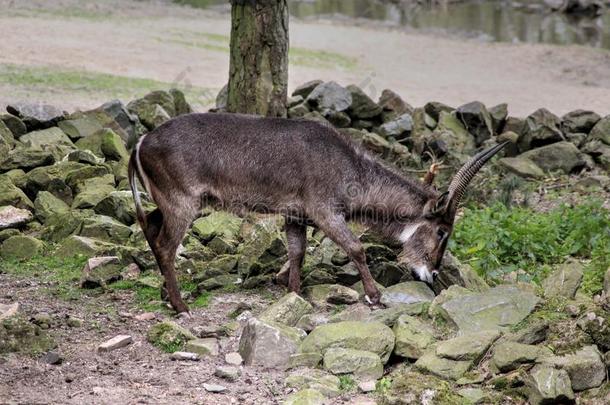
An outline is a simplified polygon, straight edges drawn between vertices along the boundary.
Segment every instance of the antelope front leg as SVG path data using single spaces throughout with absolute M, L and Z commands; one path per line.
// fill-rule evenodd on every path
M 287 219 L 285 227 L 288 245 L 289 270 L 288 281 L 288 287 L 289 291 L 300 293 L 300 272 L 306 248 L 306 226 L 300 223 L 291 221 Z
M 325 234 L 345 251 L 353 262 L 358 270 L 362 281 L 365 293 L 372 304 L 378 304 L 380 300 L 381 295 L 370 272 L 366 263 L 366 256 L 360 240 L 350 231 L 343 216 L 336 214 L 319 217 L 314 221 Z

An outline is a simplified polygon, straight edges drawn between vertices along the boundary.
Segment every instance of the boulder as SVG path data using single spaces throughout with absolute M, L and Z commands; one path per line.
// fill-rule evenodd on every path
M 75 143 L 77 147 L 82 150 L 88 150 L 94 153 L 98 157 L 105 158 L 109 160 L 118 161 L 129 159 L 129 154 L 126 149 L 124 142 L 120 136 L 110 129 L 102 129 L 89 136 L 81 138 Z
M 352 104 L 352 98 L 351 93 L 348 89 L 344 88 L 335 82 L 331 81 L 317 85 L 312 92 L 308 95 L 306 99 L 308 103 L 319 111 L 324 112 L 329 110 L 338 111 L 346 111 Z
M 31 259 L 40 253 L 44 246 L 43 242 L 33 237 L 24 235 L 16 235 L 5 240 L 0 247 L 0 256 L 5 260 L 18 260 L 22 261 Z
M 53 164 L 56 160 L 55 156 L 50 151 L 19 147 L 9 152 L 7 157 L 3 160 L 0 157 L 0 172 L 15 169 L 22 169 L 26 171 L 39 167 Z
M 58 127 L 68 136 L 73 140 L 84 138 L 90 136 L 99 131 L 103 129 L 102 125 L 98 121 L 93 118 L 89 116 L 85 116 L 74 119 L 65 120 L 58 123 Z
M 480 292 L 487 291 L 489 287 L 483 278 L 478 275 L 472 268 L 470 265 L 461 262 L 447 250 L 442 259 L 439 275 L 434 281 L 432 288 L 436 294 L 440 294 L 444 290 L 453 285 L 457 285 L 465 288 L 471 291 Z
M 266 322 L 255 318 L 251 318 L 246 325 L 242 333 L 239 344 L 239 352 L 243 358 L 246 365 L 253 366 L 260 366 L 270 368 L 286 368 L 289 364 L 290 355 L 296 353 L 303 336 L 303 332 L 295 328 L 272 322 Z
M 505 330 L 526 318 L 533 310 L 539 300 L 536 295 L 528 291 L 523 291 L 515 286 L 507 285 L 496 287 L 480 293 L 468 293 L 450 298 L 438 305 L 438 312 L 449 322 L 457 326 L 462 333 L 474 332 L 485 330 Z
M 521 156 L 517 157 L 508 157 L 499 159 L 498 163 L 509 171 L 519 176 L 524 178 L 541 179 L 545 177 L 544 171 L 539 167 L 530 159 Z
M 0 304 L 0 354 L 15 352 L 19 352 L 30 355 L 34 355 L 43 353 L 53 348 L 55 344 L 51 338 L 37 325 L 28 321 L 19 309 L 18 303 L 8 304 Z
M 339 378 L 321 370 L 313 369 L 305 369 L 291 373 L 285 380 L 286 386 L 290 388 L 303 389 L 314 389 L 320 392 L 326 397 L 336 397 L 341 394 L 340 387 L 340 382 Z
M 522 365 L 525 364 L 537 362 L 546 357 L 552 356 L 552 352 L 547 347 L 518 343 L 516 342 L 506 341 L 495 345 L 493 349 L 493 354 L 491 362 L 500 372 L 505 373 L 516 369 Z
M 594 162 L 601 166 L 605 170 L 610 172 L 610 146 L 603 143 L 599 140 L 593 140 L 582 146 L 581 150 L 594 158 Z
M 384 89 L 379 99 L 378 104 L 382 107 L 383 111 L 388 112 L 392 115 L 393 118 L 404 114 L 413 112 L 413 107 L 407 103 L 396 93 L 388 89 Z
M 606 379 L 606 366 L 604 362 L 604 358 L 595 345 L 583 347 L 572 354 L 561 356 L 550 356 L 546 357 L 541 360 L 543 364 L 566 370 L 570 378 L 572 391 L 582 391 L 601 386 Z
M 494 133 L 499 134 L 502 130 L 505 124 L 508 114 L 508 103 L 502 103 L 488 109 L 490 116 L 491 116 Z
M 295 326 L 299 320 L 305 315 L 310 313 L 314 310 L 311 305 L 297 294 L 295 292 L 291 292 L 273 304 L 260 314 L 259 319 L 265 321 L 269 321 L 279 323 L 290 326 Z
M 140 121 L 148 130 L 152 130 L 159 126 L 165 122 L 170 120 L 171 118 L 170 114 L 160 105 L 149 101 L 145 99 L 140 99 L 130 102 L 127 106 L 127 108 L 130 113 L 136 115 Z
M 23 121 L 16 116 L 11 114 L 0 114 L 0 119 L 8 130 L 10 130 L 15 139 L 19 139 L 23 135 L 27 133 L 27 128 Z
M 57 123 L 65 118 L 65 113 L 61 110 L 53 106 L 37 103 L 15 103 L 7 106 L 7 112 L 20 118 L 26 126 L 28 131 L 49 128 L 57 125 Z
M 111 283 L 121 279 L 121 271 L 123 267 L 119 257 L 113 256 L 102 256 L 89 259 L 82 270 L 80 285 L 83 288 L 91 288 L 106 287 Z
M 595 126 L 592 129 L 589 135 L 589 139 L 594 140 L 598 140 L 602 142 L 607 145 L 610 145 L 610 114 L 597 122 Z
M 215 338 L 202 338 L 190 340 L 186 343 L 185 347 L 185 351 L 195 353 L 201 356 L 217 356 L 219 353 L 219 349 L 218 340 Z
M 300 353 L 321 353 L 323 356 L 329 348 L 342 348 L 369 351 L 378 354 L 384 364 L 388 361 L 390 355 L 394 347 L 394 335 L 391 329 L 382 323 L 372 322 L 347 321 L 322 325 L 313 330 L 303 341 L 299 349 Z
M 421 302 L 431 302 L 435 297 L 434 293 L 424 282 L 410 281 L 393 285 L 382 291 L 381 302 L 385 306 L 390 307 L 405 304 L 409 304 Z
M 426 138 L 426 143 L 428 148 L 433 151 L 439 156 L 449 153 L 454 154 L 471 154 L 475 149 L 475 144 L 473 136 L 466 130 L 460 120 L 454 115 L 447 112 L 441 111 L 436 129 L 433 133 Z
M 14 206 L 18 208 L 29 209 L 33 209 L 33 204 L 29 198 L 25 194 L 22 190 L 16 187 L 8 176 L 4 175 L 0 175 L 0 206 L 6 206 L 10 205 Z
M 70 210 L 70 207 L 63 201 L 46 191 L 40 191 L 37 195 L 34 205 L 36 218 L 43 223 L 46 223 L 51 217 L 66 213 Z
M 351 93 L 352 102 L 348 110 L 351 117 L 357 119 L 370 119 L 379 116 L 382 111 L 382 107 L 377 104 L 360 88 L 354 85 L 349 85 L 346 89 Z
M 526 381 L 528 389 L 528 395 L 531 405 L 553 404 L 560 403 L 573 403 L 575 398 L 571 386 L 570 379 L 566 371 L 554 368 L 547 365 L 537 365 L 530 372 L 529 377 Z
M 544 289 L 545 297 L 561 297 L 570 299 L 574 298 L 583 278 L 583 266 L 578 262 L 574 260 L 570 260 L 560 266 L 543 281 L 542 285 Z
M 311 313 L 302 316 L 298 321 L 295 326 L 300 329 L 307 331 L 305 332 L 310 332 L 319 326 L 324 324 L 329 323 L 329 319 L 327 315 L 320 313 Z
M 305 83 L 299 86 L 293 91 L 292 95 L 293 97 L 300 96 L 304 99 L 306 99 L 313 90 L 317 87 L 323 83 L 323 81 L 321 80 L 314 80 Z
M 545 172 L 556 171 L 561 171 L 568 174 L 584 167 L 585 163 L 581 154 L 577 147 L 573 144 L 569 142 L 564 141 L 554 143 L 550 145 L 540 147 L 524 153 L 519 157 L 531 160 Z
M 319 306 L 323 306 L 327 303 L 332 304 L 352 304 L 358 301 L 360 295 L 354 289 L 337 284 L 320 284 L 307 287 L 303 290 L 303 295 L 313 303 Z
M 425 324 L 417 318 L 409 315 L 401 315 L 394 324 L 393 331 L 395 335 L 395 341 L 394 354 L 403 357 L 410 359 L 419 359 L 435 340 L 432 328 Z
M 172 321 L 164 321 L 154 325 L 147 331 L 147 338 L 148 342 L 161 349 L 167 352 L 173 353 L 182 349 L 187 341 L 196 339 L 196 337 L 187 329 Z
M 428 102 L 424 107 L 425 113 L 438 122 L 442 112 L 446 113 L 450 113 L 455 109 L 447 105 L 439 102 Z
M 393 307 L 375 310 L 371 312 L 367 319 L 369 321 L 375 321 L 380 322 L 390 327 L 394 326 L 400 316 L 405 315 L 418 316 L 427 313 L 429 303 L 423 302 L 418 302 L 420 303 L 398 305 Z
M 475 101 L 456 108 L 456 115 L 460 120 L 468 132 L 474 135 L 476 145 L 479 146 L 485 141 L 491 138 L 494 133 L 493 121 L 491 115 L 485 106 L 485 105 L 477 101 Z
M 561 121 L 558 117 L 546 109 L 541 108 L 527 117 L 524 131 L 518 142 L 520 151 L 524 152 L 536 148 L 558 142 L 564 141 L 564 137 L 560 129 Z M 513 131 L 518 133 L 518 131 Z
M 592 111 L 580 110 L 576 110 L 563 115 L 561 122 L 561 127 L 564 133 L 581 133 L 588 134 L 592 129 L 601 119 L 599 115 Z
M 406 113 L 397 117 L 393 120 L 386 122 L 380 126 L 378 131 L 381 136 L 386 137 L 392 137 L 398 140 L 401 140 L 405 138 L 409 135 L 413 128 L 413 119 L 410 113 Z
M 117 254 L 122 251 L 121 247 L 115 244 L 99 240 L 80 236 L 72 235 L 65 239 L 60 245 L 56 253 L 58 256 L 73 257 L 77 255 L 82 255 L 88 257 L 93 257 L 103 255 L 108 255 Z
M 131 228 L 121 223 L 110 217 L 102 215 L 91 215 L 84 218 L 79 234 L 82 236 L 88 237 L 110 242 L 126 242 L 129 238 L 132 232 Z
M 238 217 L 223 211 L 215 211 L 204 217 L 198 219 L 193 223 L 192 230 L 197 237 L 204 242 L 208 242 L 217 236 L 221 236 L 227 240 L 236 241 L 238 237 L 242 220 Z
M 12 228 L 20 228 L 33 220 L 33 214 L 28 210 L 17 208 L 13 206 L 0 206 L 0 230 Z
M 472 366 L 473 362 L 469 360 L 459 361 L 452 360 L 438 356 L 436 354 L 434 349 L 431 349 L 425 353 L 416 361 L 414 365 L 416 369 L 433 375 L 440 378 L 451 380 L 456 380 L 462 377 Z
M 187 102 L 185 94 L 180 90 L 175 88 L 169 89 L 169 95 L 173 98 L 175 111 L 175 116 L 177 116 L 192 113 L 193 109 L 191 105 Z
M 135 205 L 133 199 L 132 191 L 113 191 L 105 197 L 94 207 L 94 211 L 99 214 L 109 216 L 127 225 L 131 225 L 135 223 Z
M 604 352 L 610 351 L 610 317 L 606 311 L 599 311 L 594 312 L 590 312 L 582 319 L 578 323 L 579 326 L 584 332 L 588 334 L 594 343 Z
M 338 348 L 330 348 L 325 352 L 323 362 L 324 368 L 334 374 L 353 374 L 360 380 L 380 379 L 383 375 L 383 366 L 379 356 L 375 353 L 361 350 Z
M 87 183 L 74 199 L 72 206 L 73 209 L 82 209 L 93 208 L 98 204 L 106 197 L 115 190 L 113 185 L 108 184 L 104 179 L 95 179 L 94 181 Z
M 41 149 L 48 146 L 57 145 L 61 145 L 74 146 L 74 145 L 68 136 L 60 129 L 56 127 L 35 131 L 29 133 L 20 137 L 20 141 L 25 145 L 37 149 Z
M 382 404 L 419 404 L 442 405 L 464 404 L 464 400 L 456 391 L 455 387 L 448 382 L 434 376 L 417 372 L 412 369 L 406 369 L 398 368 L 387 377 L 393 382 L 387 389 L 381 390 L 377 393 L 381 398 Z
M 319 353 L 296 353 L 290 356 L 288 368 L 309 367 L 314 368 L 318 366 L 322 360 L 322 355 Z
M 469 360 L 475 362 L 479 361 L 492 345 L 501 335 L 498 331 L 488 330 L 490 331 L 484 331 L 465 334 L 439 343 L 436 347 L 436 355 L 440 357 L 456 361 Z

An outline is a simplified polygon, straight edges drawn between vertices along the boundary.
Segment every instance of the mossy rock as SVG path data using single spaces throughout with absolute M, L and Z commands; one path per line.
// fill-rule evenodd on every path
M 103 129 L 87 137 L 79 139 L 76 143 L 77 147 L 82 150 L 88 150 L 95 154 L 96 156 L 105 158 L 109 160 L 118 161 L 130 158 L 129 154 L 120 136 L 110 129 Z
M 4 206 L 11 205 L 19 208 L 26 209 L 33 209 L 34 206 L 32 202 L 21 189 L 17 188 L 13 183 L 10 178 L 6 175 L 0 175 L 0 206 Z
M 37 354 L 47 351 L 55 346 L 53 340 L 36 325 L 29 322 L 21 315 L 18 314 L 7 318 L 0 320 L 0 354 L 5 353 L 18 352 L 28 354 Z
M 31 236 L 19 235 L 8 238 L 5 240 L 0 248 L 0 256 L 6 260 L 28 260 L 40 253 L 44 246 L 43 242 Z
M 432 403 L 435 405 L 466 405 L 471 403 L 468 400 L 460 396 L 449 383 L 431 375 L 425 375 L 415 372 L 402 369 L 398 369 L 389 376 L 392 381 L 390 388 L 381 393 L 380 404 L 385 405 L 390 405 L 428 403 L 428 398 L 433 397 Z
M 170 321 L 164 321 L 152 326 L 147 333 L 147 341 L 166 352 L 172 353 L 180 350 L 183 348 L 187 341 L 197 339 L 190 331 L 174 322 Z
M 38 194 L 34 203 L 36 218 L 43 223 L 46 223 L 51 217 L 66 213 L 70 211 L 70 207 L 63 201 L 47 191 L 40 191 Z

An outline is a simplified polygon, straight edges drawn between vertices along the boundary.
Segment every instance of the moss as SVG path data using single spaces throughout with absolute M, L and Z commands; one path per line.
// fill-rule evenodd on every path
M 49 337 L 36 325 L 29 322 L 22 316 L 18 315 L 5 319 L 0 322 L 0 353 L 18 352 L 31 355 L 35 355 L 46 351 L 55 346 L 53 340 Z
M 170 321 L 165 321 L 152 326 L 147 333 L 147 340 L 155 346 L 168 353 L 172 353 L 183 349 L 187 341 L 197 338 L 193 334 L 186 329 L 175 323 Z
M 392 379 L 391 387 L 380 394 L 380 404 L 385 405 L 407 403 L 420 403 L 425 392 L 434 392 L 432 403 L 436 405 L 453 405 L 468 404 L 467 400 L 456 393 L 454 387 L 446 381 L 437 378 L 433 376 L 420 374 L 416 372 L 405 370 L 401 368 L 391 374 L 390 378 Z
M 353 379 L 351 375 L 342 375 L 340 376 L 339 377 L 339 389 L 344 392 L 347 392 L 352 391 L 356 388 L 357 384 L 355 380 Z

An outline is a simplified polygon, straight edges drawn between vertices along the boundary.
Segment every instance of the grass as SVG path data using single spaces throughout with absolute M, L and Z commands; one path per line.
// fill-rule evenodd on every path
M 339 389 L 344 392 L 346 392 L 351 391 L 355 389 L 357 385 L 357 383 L 353 378 L 351 375 L 340 375 L 339 378 Z
M 289 52 L 289 63 L 296 65 L 309 67 L 338 68 L 346 70 L 352 70 L 356 68 L 358 64 L 357 59 L 338 53 L 320 50 L 296 47 L 290 47 Z M 211 51 L 229 53 L 230 46 L 229 45 L 230 39 L 228 36 L 219 34 L 193 31 L 170 31 L 170 37 L 156 38 L 160 42 L 167 42 L 189 47 L 203 49 Z
M 98 93 L 99 97 L 129 99 L 142 96 L 153 90 L 165 89 L 167 90 L 173 87 L 179 87 L 179 83 L 168 83 L 145 78 L 135 78 L 124 76 L 49 66 L 25 66 L 10 64 L 0 64 L 0 83 L 33 91 L 51 92 L 58 90 L 71 93 Z M 194 103 L 208 104 L 215 98 L 215 94 L 212 90 L 190 86 L 183 90 L 188 100 Z
M 45 287 L 50 294 L 67 301 L 79 298 L 82 291 L 79 286 L 79 281 L 82 273 L 82 269 L 88 259 L 82 256 L 78 256 L 70 258 L 62 257 L 58 257 L 51 254 L 43 255 L 42 254 L 27 261 L 9 260 L 0 260 L 0 272 L 17 276 L 30 278 L 34 277 L 42 284 L 47 286 Z
M 467 262 L 481 275 L 492 281 L 498 281 L 506 274 L 521 269 L 525 272 L 525 278 L 539 283 L 549 272 L 552 266 L 564 262 L 568 256 L 572 256 L 586 262 L 582 287 L 585 292 L 595 294 L 602 290 L 603 277 L 610 264 L 610 211 L 602 207 L 600 202 L 591 200 L 574 207 L 563 205 L 545 213 L 536 211 L 530 208 L 517 207 L 509 208 L 499 203 L 486 208 L 474 209 L 467 209 L 463 218 L 456 224 L 450 248 L 460 260 Z

